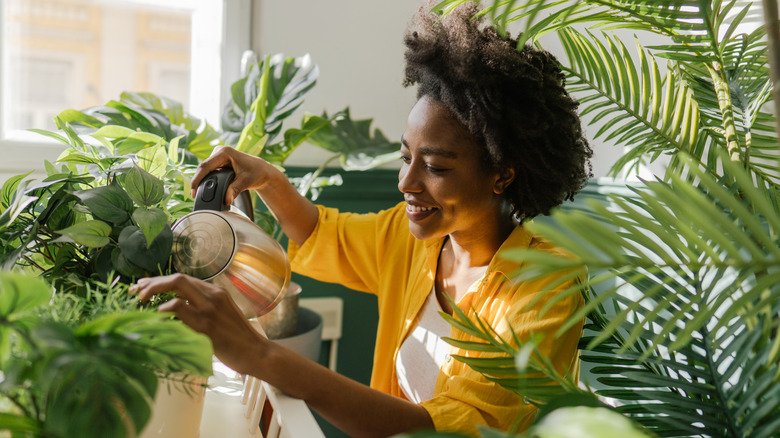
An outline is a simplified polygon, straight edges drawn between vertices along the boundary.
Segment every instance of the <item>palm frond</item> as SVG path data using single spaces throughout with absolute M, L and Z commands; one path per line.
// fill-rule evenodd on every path
M 603 42 L 592 34 L 584 35 L 572 29 L 562 29 L 559 33 L 570 64 L 564 68 L 569 78 L 569 90 L 578 97 L 583 107 L 581 115 L 593 114 L 592 123 L 607 120 L 593 137 L 615 142 L 617 146 L 627 146 L 632 149 L 613 166 L 612 173 L 636 166 L 641 157 L 657 152 L 672 153 L 695 150 L 699 141 L 699 110 L 687 83 L 675 69 L 669 69 L 664 78 L 654 57 L 637 42 L 637 63 L 621 41 L 605 35 Z
M 482 373 L 486 378 L 499 384 L 503 387 L 523 396 L 535 403 L 542 403 L 566 393 L 587 393 L 587 391 L 580 389 L 572 376 L 559 374 L 553 364 L 539 353 L 536 347 L 538 339 L 531 339 L 525 342 L 520 342 L 515 335 L 511 340 L 503 339 L 486 323 L 477 316 L 472 320 L 453 303 L 454 315 L 440 313 L 452 326 L 474 337 L 477 341 L 466 341 L 449 338 L 443 338 L 446 342 L 460 349 L 489 354 L 485 356 L 471 357 L 453 354 L 453 358 L 466 364 L 476 371 Z
M 534 230 L 576 255 L 575 259 L 565 258 L 556 259 L 528 250 L 517 250 L 507 256 L 524 261 L 525 267 L 517 274 L 523 279 L 587 268 L 592 274 L 590 281 L 593 288 L 601 288 L 600 292 L 573 320 L 583 317 L 608 300 L 630 292 L 637 304 L 660 302 L 668 296 L 690 296 L 688 305 L 668 310 L 670 317 L 685 320 L 685 327 L 674 324 L 663 328 L 655 339 L 653 347 L 666 342 L 681 345 L 692 340 L 693 333 L 716 313 L 740 314 L 744 318 L 755 317 L 761 309 L 747 305 L 757 300 L 767 291 L 780 290 L 774 282 L 780 281 L 780 251 L 777 244 L 780 216 L 769 193 L 752 185 L 752 177 L 735 163 L 723 162 L 724 170 L 734 177 L 738 195 L 688 160 L 691 174 L 700 182 L 698 187 L 676 176 L 671 183 L 652 182 L 637 192 L 635 198 L 617 196 L 611 198 L 611 205 L 591 203 L 590 208 L 603 219 L 598 220 L 577 211 L 557 212 L 553 218 L 554 225 L 539 223 L 529 225 Z M 633 284 L 651 284 L 656 286 L 637 289 Z M 611 335 L 612 329 L 602 332 L 602 339 Z M 728 302 L 728 311 L 722 307 Z

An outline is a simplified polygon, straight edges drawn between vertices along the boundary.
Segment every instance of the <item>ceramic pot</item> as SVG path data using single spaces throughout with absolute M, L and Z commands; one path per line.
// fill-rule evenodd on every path
M 151 418 L 138 438 L 198 438 L 205 398 L 207 381 L 206 377 L 177 374 L 168 378 L 160 378 L 152 407 Z

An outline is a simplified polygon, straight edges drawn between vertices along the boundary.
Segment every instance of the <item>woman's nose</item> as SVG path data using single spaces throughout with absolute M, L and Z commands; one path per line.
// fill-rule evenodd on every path
M 419 192 L 422 190 L 422 186 L 415 170 L 410 164 L 403 164 L 399 172 L 399 179 L 398 188 L 401 193 L 410 193 Z

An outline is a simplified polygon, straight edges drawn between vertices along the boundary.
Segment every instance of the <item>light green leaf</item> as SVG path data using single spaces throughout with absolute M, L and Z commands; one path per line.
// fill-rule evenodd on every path
M 167 171 L 168 157 L 166 152 L 162 145 L 158 143 L 154 146 L 142 150 L 137 153 L 138 165 L 143 169 L 158 178 L 163 178 Z
M 65 229 L 57 231 L 57 233 L 65 236 L 75 242 L 90 248 L 98 248 L 107 245 L 110 241 L 108 237 L 112 229 L 110 225 L 100 220 L 89 220 L 87 221 L 75 224 Z
M 0 316 L 4 319 L 13 319 L 13 314 L 30 310 L 42 305 L 48 303 L 52 295 L 52 288 L 45 281 L 38 277 L 30 275 L 13 272 L 0 272 Z
M 135 165 L 125 176 L 124 185 L 127 193 L 133 201 L 140 205 L 149 207 L 157 204 L 164 198 L 164 185 L 161 180 L 145 170 Z
M 99 128 L 98 130 L 91 134 L 94 137 L 101 137 L 106 138 L 117 139 L 126 138 L 137 133 L 135 130 L 126 127 L 115 125 L 106 125 Z
M 10 205 L 17 190 L 21 181 L 32 173 L 32 171 L 28 172 L 29 173 L 13 176 L 7 179 L 0 190 L 0 210 L 5 210 Z

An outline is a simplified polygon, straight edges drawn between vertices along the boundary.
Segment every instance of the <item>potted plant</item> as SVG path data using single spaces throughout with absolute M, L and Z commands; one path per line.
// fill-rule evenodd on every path
M 766 104 L 772 100 L 772 81 L 766 38 L 769 30 L 769 47 L 778 47 L 777 2 L 762 2 L 768 11 L 766 25 L 745 33 L 737 31 L 751 6 L 736 2 L 596 1 L 566 3 L 537 1 L 520 4 L 495 0 L 483 12 L 500 33 L 513 21 L 527 20 L 520 43 L 535 43 L 541 34 L 556 31 L 569 58 L 562 63 L 572 93 L 581 100 L 583 113 L 605 122 L 594 138 L 609 139 L 628 150 L 612 169 L 615 176 L 666 155 L 671 158 L 665 175 L 629 185 L 632 195 L 612 195 L 580 205 L 569 205 L 527 226 L 568 251 L 572 257 L 557 257 L 529 250 L 517 250 L 507 255 L 525 263 L 517 279 L 533 279 L 550 275 L 587 276 L 588 283 L 565 292 L 585 294 L 587 306 L 569 319 L 571 323 L 587 317 L 586 332 L 581 343 L 584 387 L 576 385 L 571 376 L 558 376 L 552 365 L 534 354 L 534 342 L 518 343 L 516 339 L 496 339 L 489 326 L 456 313 L 450 322 L 473 336 L 472 342 L 454 344 L 467 350 L 503 353 L 503 357 L 486 359 L 457 358 L 541 407 L 538 424 L 520 437 L 558 437 L 548 418 L 556 413 L 555 422 L 580 426 L 565 436 L 604 437 L 615 425 L 608 415 L 579 416 L 571 406 L 584 405 L 610 410 L 633 422 L 636 432 L 651 436 L 776 437 L 780 432 L 778 382 L 778 236 L 780 232 L 777 119 Z M 669 36 L 669 44 L 645 48 L 637 37 L 635 56 L 610 30 L 626 28 Z M 443 12 L 463 2 L 446 0 L 436 7 Z M 573 29 L 576 24 L 590 26 L 586 33 Z M 665 75 L 657 58 L 667 59 Z M 486 429 L 483 436 L 504 436 Z
M 69 109 L 55 117 L 58 132 L 36 131 L 67 145 L 56 163 L 45 163 L 46 177 L 41 181 L 30 181 L 27 173 L 7 180 L 0 189 L 0 266 L 5 270 L 20 271 L 46 279 L 46 301 L 42 300 L 44 287 L 40 281 L 9 274 L 7 315 L 0 315 L 0 326 L 8 326 L 21 361 L 0 359 L 0 401 L 10 401 L 10 414 L 0 414 L 0 430 L 24 431 L 45 436 L 58 436 L 61 418 L 47 413 L 43 372 L 52 373 L 51 369 L 36 371 L 39 363 L 58 365 L 59 356 L 46 363 L 49 354 L 72 355 L 82 361 L 91 354 L 103 354 L 101 349 L 82 349 L 82 343 L 104 345 L 97 341 L 123 336 L 120 348 L 111 344 L 117 364 L 132 360 L 150 370 L 146 375 L 127 367 L 127 375 L 106 383 L 105 389 L 121 400 L 66 399 L 69 409 L 93 402 L 92 410 L 105 408 L 110 402 L 122 421 L 103 431 L 103 424 L 86 421 L 78 426 L 106 436 L 135 436 L 149 420 L 149 402 L 160 378 L 176 372 L 210 375 L 211 345 L 185 327 L 161 315 L 143 311 L 133 299 L 119 299 L 136 278 L 171 273 L 170 257 L 173 237 L 170 224 L 192 210 L 189 182 L 198 162 L 208 156 L 224 135 L 204 121 L 185 113 L 177 102 L 147 93 L 123 93 L 119 100 L 81 111 Z M 316 80 L 316 68 L 309 67 L 302 80 L 299 74 L 303 58 L 270 57 L 250 69 L 251 82 L 241 78 L 233 88 L 233 99 L 244 99 L 248 112 L 246 121 L 225 121 L 227 141 L 232 128 L 241 132 L 237 146 L 279 165 L 307 138 L 346 158 L 353 152 L 371 164 L 381 163 L 373 156 L 399 148 L 378 132 L 372 137 L 368 131 L 370 121 L 350 121 L 348 109 L 333 117 L 306 116 L 300 128 L 281 131 L 281 122 L 297 108 Z M 66 325 L 70 343 L 29 335 L 25 324 L 41 325 L 43 336 L 52 321 Z M 338 178 L 321 179 L 312 174 L 300 183 L 308 194 L 339 182 Z M 72 373 L 70 380 L 63 378 L 56 390 L 81 394 L 79 376 Z M 10 326 L 12 321 L 34 310 L 47 316 Z M 167 329 L 180 336 L 174 342 L 157 332 Z M 258 214 L 257 222 L 268 227 L 270 214 Z M 130 393 L 119 384 L 137 386 L 141 393 Z M 15 305 L 29 299 L 33 305 L 17 309 Z M 63 436 L 86 436 L 81 433 L 63 432 Z M 159 338 L 167 340 L 154 346 L 149 343 Z M 2 353 L 11 344 L 2 341 Z M 103 384 L 95 374 L 93 385 Z M 135 350 L 150 350 L 147 357 Z M 166 297 L 151 302 L 152 308 Z M 281 240 L 280 232 L 268 229 Z
M 3 347 L 0 353 L 0 430 L 10 431 L 14 436 L 70 437 L 76 436 L 126 437 L 137 436 L 144 428 L 152 413 L 148 402 L 157 392 L 160 377 L 182 372 L 196 373 L 205 376 L 211 374 L 211 347 L 208 339 L 166 315 L 153 311 L 133 308 L 125 286 L 118 282 L 86 286 L 86 296 L 53 294 L 51 285 L 34 275 L 0 271 L 0 337 Z

